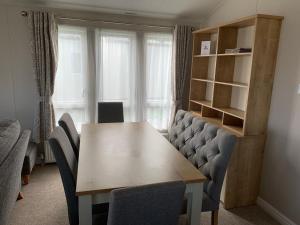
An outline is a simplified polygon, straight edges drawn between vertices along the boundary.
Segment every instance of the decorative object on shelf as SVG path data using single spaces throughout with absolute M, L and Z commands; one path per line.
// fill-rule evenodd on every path
M 193 32 L 193 54 L 190 87 L 190 93 L 189 110 L 206 121 L 221 127 L 233 133 L 239 137 L 237 146 L 233 153 L 225 179 L 221 199 L 226 209 L 254 204 L 258 195 L 263 155 L 272 90 L 281 25 L 283 17 L 259 14 L 215 27 L 202 29 Z M 211 55 L 211 45 L 209 55 L 202 55 L 202 43 L 211 42 L 216 41 L 216 48 Z
M 250 53 L 252 52 L 252 48 L 236 48 L 232 49 L 225 49 L 225 53 L 227 54 L 238 53 Z
M 201 55 L 206 55 L 215 54 L 216 41 L 202 41 L 201 44 Z
M 210 53 L 211 45 L 211 41 L 202 41 L 201 44 L 201 55 L 209 55 Z

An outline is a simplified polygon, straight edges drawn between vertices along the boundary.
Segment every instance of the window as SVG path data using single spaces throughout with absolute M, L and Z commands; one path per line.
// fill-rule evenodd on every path
M 75 123 L 77 129 L 80 130 L 81 124 L 88 121 L 87 104 L 87 51 L 86 30 L 82 28 L 78 28 L 72 29 L 71 27 L 59 26 L 58 41 L 59 58 L 54 90 L 53 101 L 56 118 L 59 119 L 64 112 L 70 113 Z
M 94 122 L 93 115 L 90 111 L 96 111 L 96 105 L 98 101 L 119 101 L 123 102 L 124 110 L 124 119 L 129 122 L 142 121 L 147 120 L 151 125 L 160 130 L 166 130 L 168 125 L 171 112 L 172 101 L 171 92 L 171 73 L 172 41 L 173 37 L 171 33 L 165 33 L 138 31 L 130 31 L 110 29 L 94 29 L 91 35 L 97 38 L 86 38 L 90 36 L 86 29 L 77 27 L 59 26 L 59 61 L 54 93 L 53 100 L 57 119 L 64 112 L 69 112 L 72 116 L 76 124 L 77 129 L 80 129 L 81 123 Z M 95 82 L 91 82 L 92 79 L 87 67 L 93 67 Z M 95 55 L 94 61 L 87 58 L 91 55 Z M 88 45 L 94 48 L 87 48 Z
M 145 35 L 145 56 L 146 86 L 146 102 L 145 106 L 146 114 L 146 118 L 148 122 L 158 129 L 161 130 L 167 129 L 168 124 L 171 111 L 171 70 L 172 42 L 172 34 L 158 34 L 152 33 Z
M 172 34 L 164 33 L 148 33 L 114 30 L 101 30 L 98 34 L 98 61 L 99 59 L 98 70 L 99 81 L 98 90 L 98 97 L 99 101 L 122 101 L 124 105 L 124 117 L 125 121 L 140 121 L 147 120 L 151 125 L 160 130 L 166 130 L 167 128 L 171 111 L 171 68 L 172 46 Z
M 99 101 L 112 101 L 123 102 L 125 121 L 136 121 L 135 81 L 136 77 L 136 37 L 134 32 L 118 31 L 110 31 L 104 30 L 99 32 L 99 55 L 98 59 L 99 61 L 99 74 L 100 76 L 98 88 L 99 98 L 98 96 Z

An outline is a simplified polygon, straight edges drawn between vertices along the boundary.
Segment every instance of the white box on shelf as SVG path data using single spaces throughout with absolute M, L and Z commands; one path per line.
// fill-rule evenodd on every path
M 211 52 L 211 41 L 202 41 L 201 44 L 201 55 L 209 55 Z

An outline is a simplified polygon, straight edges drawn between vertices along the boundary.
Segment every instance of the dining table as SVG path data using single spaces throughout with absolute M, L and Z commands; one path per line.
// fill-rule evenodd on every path
M 93 204 L 110 203 L 110 192 L 115 189 L 145 185 L 178 181 L 183 181 L 186 185 L 185 197 L 187 198 L 187 212 L 188 220 L 190 225 L 200 225 L 201 210 L 202 206 L 203 184 L 206 178 L 198 169 L 175 148 L 159 131 L 154 128 L 147 122 L 127 122 L 123 123 L 110 123 L 88 124 L 82 125 L 80 141 L 80 149 L 78 163 L 76 191 L 76 196 L 78 196 L 79 214 L 79 225 L 92 225 L 92 208 Z

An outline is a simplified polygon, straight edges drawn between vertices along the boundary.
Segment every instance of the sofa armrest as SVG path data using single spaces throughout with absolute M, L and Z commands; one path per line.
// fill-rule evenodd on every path
M 1 165 L 0 170 L 0 178 L 1 176 L 0 183 L 0 224 L 7 224 L 8 219 L 12 209 L 13 209 L 15 203 L 21 186 L 21 172 L 24 159 L 29 140 L 31 132 L 28 130 L 24 130 L 21 134 L 17 142 L 5 160 Z

